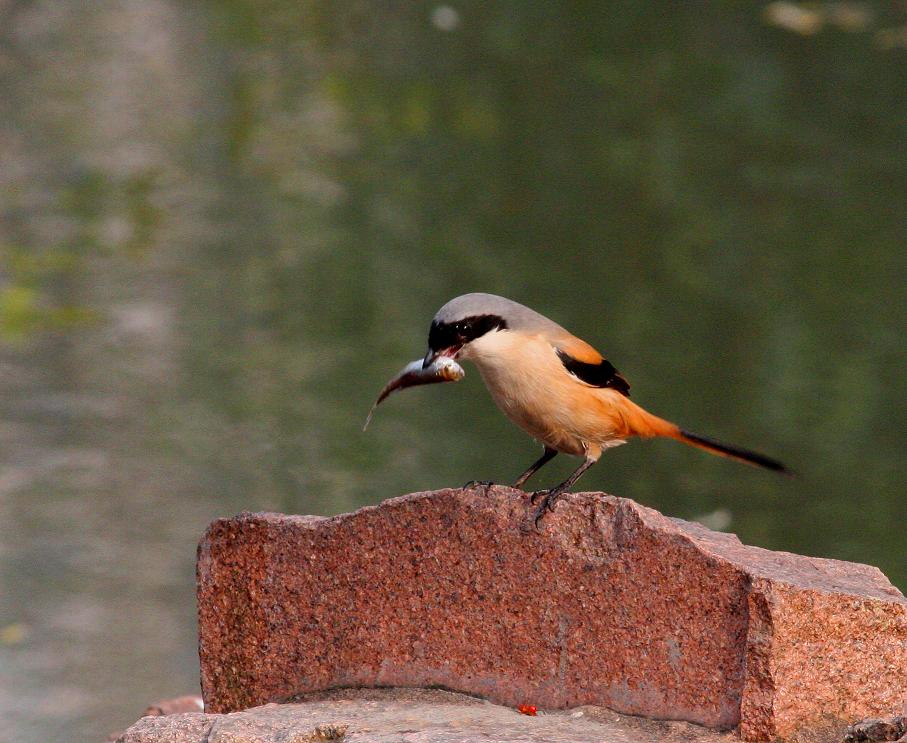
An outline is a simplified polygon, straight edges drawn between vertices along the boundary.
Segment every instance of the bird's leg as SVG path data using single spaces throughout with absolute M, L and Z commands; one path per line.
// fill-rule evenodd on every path
M 541 497 L 541 502 L 533 512 L 532 517 L 535 526 L 538 527 L 538 523 L 544 514 L 546 510 L 552 511 L 555 503 L 559 496 L 571 488 L 573 485 L 586 470 L 594 464 L 596 460 L 587 457 L 585 461 L 563 482 L 555 487 L 547 490 L 538 491 L 532 495 L 532 501 L 534 504 L 536 497 Z
M 516 481 L 512 487 L 520 490 L 523 484 L 558 453 L 555 449 L 545 446 L 543 455 L 528 468 Z
M 519 490 L 525 482 L 558 453 L 555 449 L 545 446 L 543 455 L 535 462 L 530 467 L 530 468 L 519 477 L 512 487 Z M 463 489 L 469 489 L 481 486 L 486 489 L 495 484 L 491 481 L 484 481 L 472 480 L 463 485 Z

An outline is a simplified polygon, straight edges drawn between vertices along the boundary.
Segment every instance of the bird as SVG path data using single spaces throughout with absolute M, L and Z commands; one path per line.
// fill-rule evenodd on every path
M 432 320 L 428 335 L 428 350 L 422 362 L 422 369 L 436 368 L 438 363 L 447 359 L 472 362 L 503 415 L 543 445 L 543 453 L 512 485 L 518 489 L 559 453 L 581 457 L 584 461 L 559 485 L 532 493 L 532 504 L 539 503 L 532 516 L 536 526 L 546 511 L 553 511 L 556 501 L 597 461 L 605 450 L 624 444 L 631 438 L 648 439 L 658 437 L 673 439 L 715 454 L 784 474 L 792 474 L 784 464 L 765 455 L 690 432 L 645 410 L 630 399 L 630 384 L 614 365 L 592 346 L 547 317 L 508 298 L 486 293 L 469 293 L 454 298 L 442 306 Z

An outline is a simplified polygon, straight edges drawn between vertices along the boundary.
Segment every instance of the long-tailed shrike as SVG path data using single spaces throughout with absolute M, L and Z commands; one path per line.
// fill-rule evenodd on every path
M 417 384 L 459 380 L 464 373 L 455 362 L 463 360 L 474 363 L 496 404 L 509 419 L 543 444 L 545 452 L 513 484 L 518 489 L 558 452 L 584 457 L 584 461 L 562 484 L 533 494 L 533 500 L 542 499 L 532 515 L 536 523 L 600 456 L 605 449 L 626 443 L 628 438 L 671 438 L 732 459 L 788 474 L 784 465 L 764 455 L 695 434 L 650 413 L 630 400 L 630 385 L 617 369 L 590 345 L 534 310 L 503 297 L 482 293 L 470 293 L 451 300 L 440 309 L 430 325 L 427 354 L 421 364 L 414 362 L 386 387 L 378 402 L 394 390 Z

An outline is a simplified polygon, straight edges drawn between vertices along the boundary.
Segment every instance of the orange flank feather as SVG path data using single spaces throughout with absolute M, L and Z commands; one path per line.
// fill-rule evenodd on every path
M 648 412 L 626 397 L 620 397 L 614 396 L 614 401 L 621 424 L 618 428 L 619 437 L 626 438 L 635 436 L 643 438 L 663 437 L 674 438 L 679 438 L 680 430 L 678 426 Z
M 570 355 L 573 359 L 586 364 L 599 364 L 605 359 L 593 346 L 582 340 L 565 332 L 562 337 L 550 338 L 548 342 Z

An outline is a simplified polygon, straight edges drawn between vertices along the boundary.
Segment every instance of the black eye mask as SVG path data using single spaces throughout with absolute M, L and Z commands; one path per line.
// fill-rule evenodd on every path
M 476 339 L 493 330 L 504 329 L 508 327 L 507 322 L 501 317 L 497 315 L 474 315 L 451 323 L 440 323 L 433 320 L 429 333 L 428 343 L 430 348 L 437 351 L 453 347 L 459 347 Z

